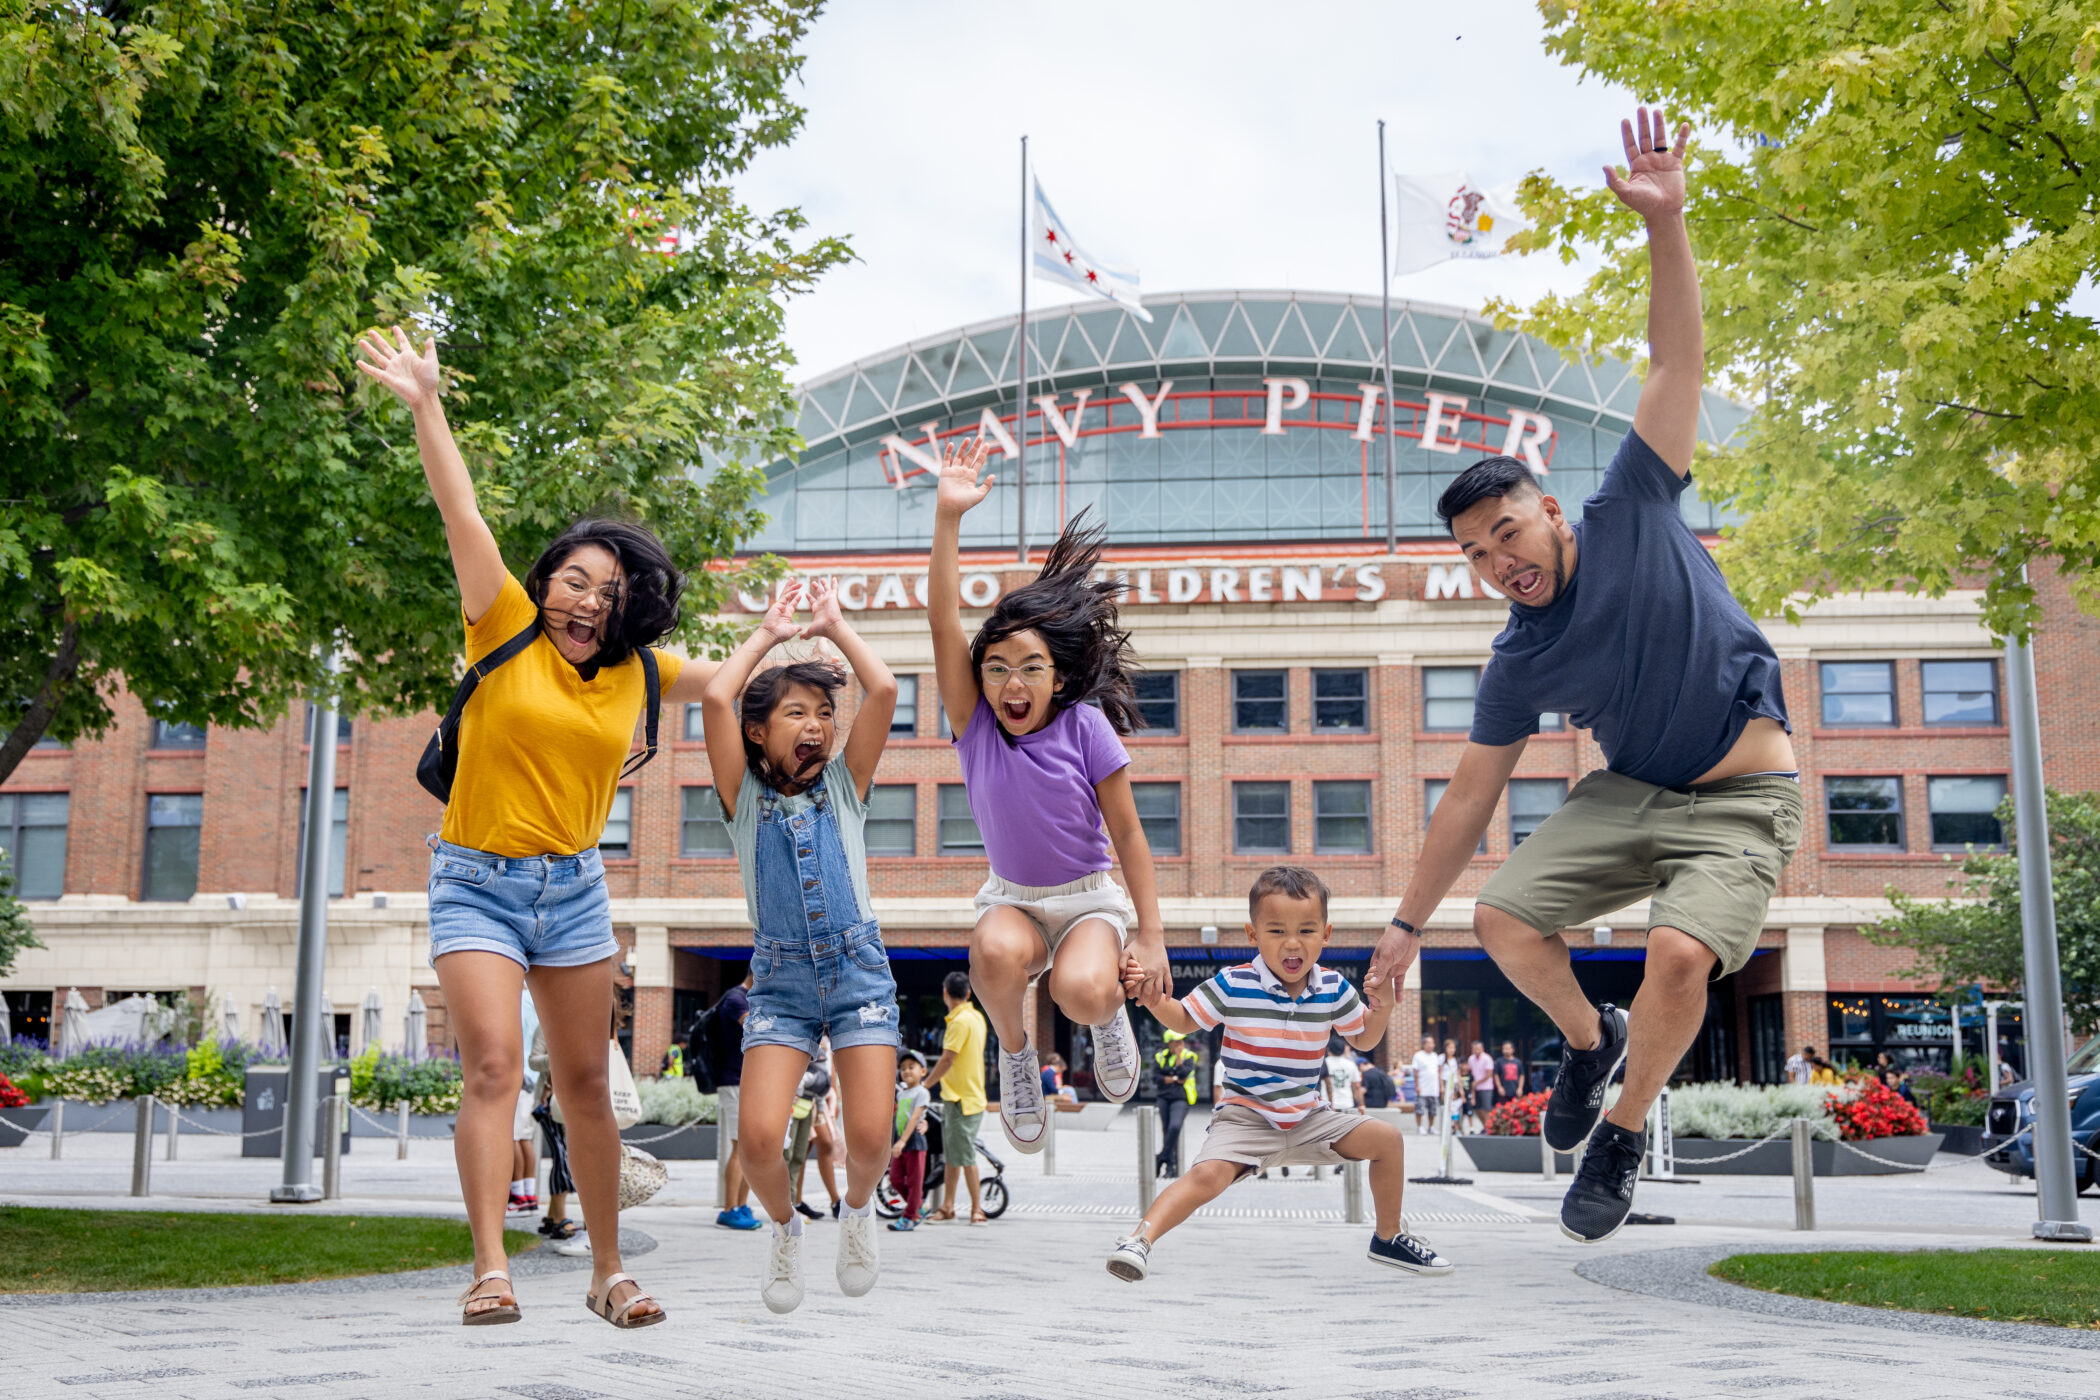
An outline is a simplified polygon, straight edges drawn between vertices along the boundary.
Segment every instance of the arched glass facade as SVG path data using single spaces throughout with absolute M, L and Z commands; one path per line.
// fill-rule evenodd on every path
M 1404 538 L 1440 538 L 1433 502 L 1452 477 L 1481 454 L 1516 449 L 1548 469 L 1547 486 L 1575 513 L 1630 424 L 1640 382 L 1621 361 L 1572 359 L 1455 307 L 1393 303 L 1394 405 L 1387 411 L 1374 353 L 1381 312 L 1376 300 L 1335 294 L 1224 291 L 1148 298 L 1149 326 L 1115 306 L 1057 307 L 1029 318 L 1030 407 L 1025 421 L 1031 542 L 1046 542 L 1069 516 L 1092 504 L 1106 517 L 1114 543 L 1134 545 L 1253 541 L 1384 541 L 1383 433 L 1395 438 L 1397 532 Z M 891 350 L 809 381 L 798 393 L 805 452 L 767 468 L 769 524 L 747 547 L 784 553 L 916 550 L 930 543 L 933 509 L 929 463 L 935 439 L 980 432 L 1015 440 L 1016 319 L 1006 317 Z M 999 486 L 965 521 L 965 547 L 1012 545 L 1017 507 L 1014 462 L 995 453 Z M 1709 391 L 1700 424 L 1708 440 L 1725 440 L 1747 411 Z M 1719 523 L 1694 490 L 1685 496 L 1686 517 L 1700 530 Z

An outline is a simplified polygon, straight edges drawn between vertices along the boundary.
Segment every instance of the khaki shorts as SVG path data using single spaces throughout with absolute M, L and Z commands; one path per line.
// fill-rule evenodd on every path
M 1488 881 L 1477 902 L 1507 912 L 1547 937 L 1650 897 L 1648 928 L 1680 928 L 1716 954 L 1715 979 L 1742 969 L 1754 951 L 1773 891 L 1801 838 L 1804 803 L 1798 782 L 1780 776 L 1752 775 L 1720 780 L 1688 791 L 1661 787 L 1600 770 L 1579 781 L 1564 804 L 1522 842 Z
M 1356 1129 L 1375 1120 L 1362 1114 L 1344 1113 L 1327 1106 L 1317 1107 L 1295 1126 L 1285 1130 L 1272 1125 L 1256 1111 L 1239 1104 L 1229 1104 L 1215 1111 L 1202 1145 L 1192 1165 L 1214 1160 L 1230 1161 L 1251 1169 L 1296 1165 L 1336 1165 L 1348 1161 L 1334 1150 L 1334 1146 Z
M 537 1127 L 532 1116 L 533 1096 L 531 1091 L 521 1089 L 515 1106 L 512 1137 L 514 1141 L 532 1141 L 537 1135 Z
M 1123 891 L 1107 872 L 1096 872 L 1067 884 L 1049 887 L 1032 887 L 1010 882 L 992 872 L 977 893 L 973 904 L 980 918 L 989 908 L 1001 906 L 1018 908 L 1034 922 L 1044 937 L 1047 953 L 1042 971 L 1048 970 L 1067 934 L 1082 921 L 1097 918 L 1113 926 L 1120 945 L 1127 943 L 1131 924 L 1135 922 L 1135 913 Z

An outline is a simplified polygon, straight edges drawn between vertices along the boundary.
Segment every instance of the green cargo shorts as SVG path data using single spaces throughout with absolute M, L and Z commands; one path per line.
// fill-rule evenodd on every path
M 1680 928 L 1716 954 L 1715 979 L 1747 965 L 1761 933 L 1771 894 L 1801 840 L 1804 804 L 1799 783 L 1779 776 L 1755 775 L 1725 779 L 1686 790 L 1666 788 L 1600 770 L 1580 780 L 1563 804 L 1517 847 L 1489 880 L 1477 902 L 1502 910 L 1548 937 L 1650 897 L 1648 927 Z

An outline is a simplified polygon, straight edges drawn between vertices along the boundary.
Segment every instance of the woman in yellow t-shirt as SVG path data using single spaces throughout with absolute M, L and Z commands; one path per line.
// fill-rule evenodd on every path
M 666 1314 L 621 1268 L 618 1232 L 619 1141 L 608 1090 L 607 1034 L 615 1013 L 612 969 L 618 954 L 598 846 L 647 695 L 640 651 L 675 628 L 684 579 L 653 533 L 621 520 L 580 519 L 550 545 L 520 582 L 510 574 L 477 504 L 474 487 L 443 413 L 434 339 L 419 354 L 399 328 L 364 335 L 359 369 L 397 395 L 412 412 L 426 478 L 444 521 L 463 606 L 469 665 L 531 627 L 539 633 L 523 651 L 487 675 L 462 716 L 456 774 L 440 837 L 431 839 L 430 949 L 465 1074 L 454 1149 L 474 1242 L 476 1281 L 460 1299 L 466 1325 L 518 1321 L 502 1236 L 509 1181 L 513 1111 L 524 1075 L 519 989 L 529 986 L 547 1042 L 555 1095 L 562 1105 L 572 1173 L 590 1231 L 594 1275 L 586 1304 L 617 1327 L 660 1323 Z M 654 650 L 664 707 L 698 700 L 717 667 Z

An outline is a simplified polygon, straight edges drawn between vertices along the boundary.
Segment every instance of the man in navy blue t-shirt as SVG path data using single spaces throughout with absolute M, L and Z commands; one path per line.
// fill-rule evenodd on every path
M 1610 189 L 1647 224 L 1651 266 L 1650 365 L 1630 431 L 1575 524 L 1519 458 L 1492 456 L 1464 470 L 1439 499 L 1438 511 L 1478 577 L 1511 600 L 1510 618 L 1480 679 L 1469 743 L 1428 827 L 1417 869 L 1366 978 L 1367 991 L 1401 976 L 1418 952 L 1419 930 L 1472 856 L 1541 713 L 1560 713 L 1593 733 L 1606 758 L 1495 872 L 1475 903 L 1474 932 L 1507 977 L 1553 1019 L 1564 1038 L 1560 1072 L 1541 1123 L 1548 1144 L 1562 1151 L 1591 1140 L 1562 1208 L 1562 1232 L 1581 1241 L 1606 1239 L 1625 1223 L 1644 1151 L 1648 1107 L 1696 1037 L 1707 1007 L 1707 983 L 1748 963 L 1778 879 L 1800 840 L 1803 807 L 1776 655 L 1678 509 L 1693 459 L 1704 366 L 1700 290 L 1683 214 L 1685 126 L 1672 147 L 1659 111 L 1621 125 L 1629 170 L 1605 172 Z M 1629 1013 L 1589 1002 L 1557 934 L 1644 899 L 1650 900 L 1643 983 Z M 1623 1062 L 1624 1090 L 1607 1115 L 1604 1088 Z

